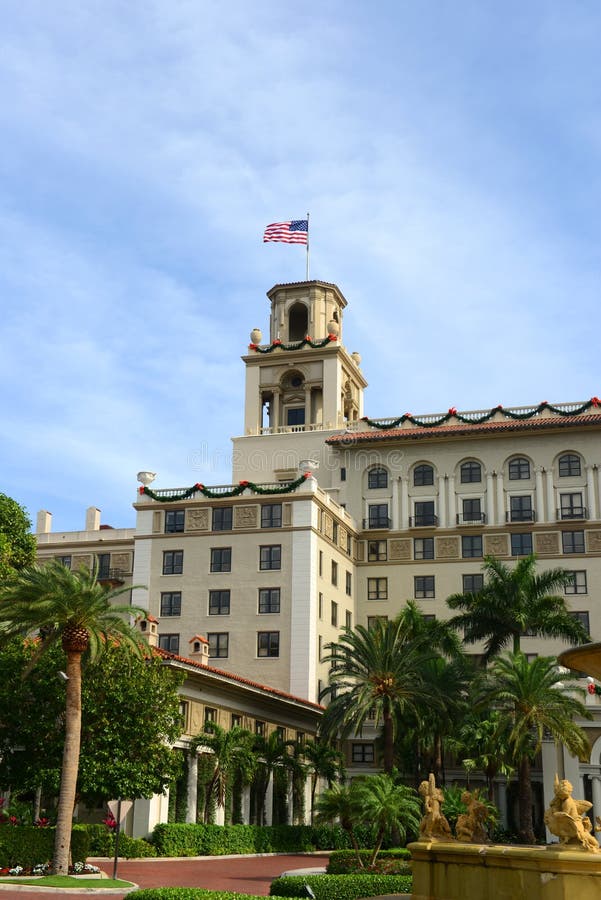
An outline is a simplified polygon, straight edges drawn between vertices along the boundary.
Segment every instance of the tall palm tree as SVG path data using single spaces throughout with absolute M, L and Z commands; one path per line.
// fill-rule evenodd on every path
M 545 731 L 549 731 L 556 741 L 563 743 L 571 753 L 583 761 L 589 760 L 590 748 L 585 733 L 574 721 L 575 716 L 591 718 L 590 714 L 575 694 L 581 693 L 576 680 L 566 680 L 559 670 L 556 659 L 551 657 L 537 657 L 530 663 L 522 652 L 498 657 L 483 681 L 478 703 L 481 708 L 495 708 L 507 722 L 510 759 L 518 769 L 519 789 L 519 835 L 522 842 L 533 843 L 535 839 L 532 818 L 531 764 L 541 749 Z
M 483 568 L 486 581 L 480 592 L 452 594 L 447 601 L 450 608 L 462 612 L 450 622 L 463 630 L 466 643 L 485 642 L 485 659 L 497 656 L 510 642 L 514 653 L 520 651 L 520 638 L 526 631 L 538 636 L 564 639 L 572 643 L 584 643 L 590 639 L 580 622 L 569 614 L 564 596 L 554 592 L 570 583 L 573 575 L 565 569 L 557 568 L 536 574 L 536 556 L 532 554 L 519 560 L 512 569 L 494 557 L 486 557 Z
M 128 586 L 116 589 L 98 582 L 96 574 L 83 568 L 72 572 L 59 562 L 53 561 L 44 566 L 34 566 L 21 570 L 0 587 L 0 640 L 40 632 L 38 657 L 53 645 L 60 644 L 66 655 L 66 701 L 65 732 L 54 851 L 53 868 L 56 874 L 68 874 L 72 823 L 78 773 L 81 733 L 81 701 L 82 659 L 84 655 L 91 661 L 99 657 L 112 641 L 140 656 L 146 644 L 129 623 L 129 615 L 146 616 L 146 611 L 130 605 L 115 605 L 114 601 L 132 589 Z
M 228 731 L 214 722 L 207 722 L 204 730 L 191 740 L 191 751 L 195 752 L 199 749 L 207 749 L 211 751 L 213 760 L 213 769 L 206 786 L 203 816 L 205 824 L 209 822 L 212 801 L 216 802 L 217 806 L 225 807 L 227 787 L 236 775 L 241 776 L 243 782 L 247 782 L 256 766 L 256 757 L 253 750 L 254 734 L 236 725 Z
M 408 830 L 418 834 L 421 814 L 420 803 L 416 791 L 402 784 L 396 784 L 390 776 L 385 774 L 372 775 L 355 782 L 362 821 L 375 825 L 376 833 L 373 852 L 370 861 L 370 867 L 374 864 L 386 833 L 394 833 L 401 844 L 405 843 Z
M 270 780 L 277 766 L 285 766 L 288 750 L 288 745 L 276 730 L 267 737 L 255 734 L 253 742 L 253 750 L 257 758 L 257 763 L 255 773 L 255 781 L 257 801 L 257 808 L 256 812 L 257 824 L 263 824 L 265 819 L 265 803 Z
M 330 683 L 320 695 L 332 698 L 321 721 L 321 733 L 327 739 L 339 735 L 344 738 L 353 731 L 360 731 L 366 719 L 374 711 L 377 722 L 382 721 L 384 752 L 384 770 L 391 774 L 394 764 L 395 710 L 402 714 L 414 712 L 422 704 L 436 705 L 438 701 L 431 696 L 424 675 L 424 664 L 436 655 L 425 634 L 416 636 L 402 621 L 377 620 L 374 626 L 368 629 L 361 625 L 342 634 L 338 642 L 325 645 L 329 652 L 324 660 L 335 664 L 330 673 Z
M 326 780 L 329 788 L 341 777 L 343 770 L 343 757 L 340 751 L 336 749 L 329 743 L 323 740 L 306 741 L 303 750 L 303 755 L 307 761 L 309 770 L 311 774 L 311 822 L 313 824 L 315 803 L 315 797 L 319 778 Z

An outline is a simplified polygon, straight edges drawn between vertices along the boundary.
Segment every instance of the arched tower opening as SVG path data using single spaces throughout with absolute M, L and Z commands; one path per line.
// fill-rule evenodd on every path
M 300 302 L 296 302 L 290 308 L 288 316 L 288 339 L 291 341 L 301 341 L 308 333 L 308 309 L 306 305 Z

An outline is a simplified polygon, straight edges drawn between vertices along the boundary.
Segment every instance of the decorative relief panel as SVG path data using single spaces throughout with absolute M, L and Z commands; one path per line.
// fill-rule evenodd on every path
M 83 566 L 88 569 L 91 569 L 92 565 L 92 556 L 89 554 L 77 554 L 72 556 L 72 570 L 75 570 Z
M 458 558 L 460 555 L 460 543 L 458 537 L 438 537 L 435 539 L 436 547 L 436 558 L 445 559 L 449 559 Z
M 282 522 L 284 526 L 290 526 L 292 523 L 292 503 L 284 503 L 282 507 Z
M 162 529 L 162 512 L 158 510 L 153 512 L 153 516 L 152 529 L 153 533 L 160 533 Z
M 408 560 L 411 556 L 411 539 L 408 538 L 404 539 L 395 539 L 389 541 L 389 559 L 394 560 Z
M 589 552 L 601 552 L 601 530 L 590 530 L 586 532 L 587 542 L 587 548 Z
M 186 531 L 192 531 L 209 530 L 209 508 L 194 508 L 186 511 Z
M 204 728 L 204 714 L 202 705 L 191 701 L 189 712 L 189 733 L 194 734 L 198 734 L 202 732 Z
M 356 541 L 356 558 L 358 562 L 364 561 L 365 557 L 365 551 L 366 547 L 365 542 L 361 541 Z
M 339 527 L 339 546 L 342 550 L 346 551 L 347 545 L 347 541 L 348 533 L 345 527 Z
M 111 554 L 111 567 L 119 570 L 125 573 L 130 573 L 132 570 L 132 552 L 120 552 Z
M 507 556 L 509 553 L 508 535 L 504 534 L 499 534 L 495 535 L 484 535 L 484 555 L 501 556 Z
M 333 537 L 333 520 L 331 515 L 325 513 L 323 517 L 323 527 L 324 533 L 327 538 L 332 539 Z
M 559 553 L 559 533 L 555 532 L 550 532 L 546 533 L 534 533 L 534 549 L 537 554 L 551 554 L 555 555 Z
M 257 527 L 258 521 L 258 508 L 256 505 L 248 506 L 238 506 L 234 507 L 234 528 L 252 528 Z

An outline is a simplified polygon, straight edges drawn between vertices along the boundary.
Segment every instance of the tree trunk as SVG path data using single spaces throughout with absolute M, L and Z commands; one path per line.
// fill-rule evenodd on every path
M 66 674 L 68 679 L 66 683 L 66 703 L 65 734 L 55 837 L 53 868 L 54 874 L 67 875 L 69 866 L 71 837 L 78 773 L 81 733 L 81 652 L 67 651 Z
M 390 709 L 386 706 L 383 717 L 384 756 L 384 772 L 389 775 L 392 774 L 394 763 L 394 740 L 393 721 Z
M 513 634 L 513 652 L 516 653 L 520 652 L 521 647 L 520 640 L 520 634 L 521 633 L 517 632 Z
M 315 798 L 317 786 L 318 778 L 318 773 L 314 771 L 311 777 L 311 810 L 310 821 L 312 826 L 314 823 L 314 816 Z
M 535 837 L 533 829 L 532 814 L 532 788 L 530 772 L 530 759 L 525 755 L 520 761 L 519 766 L 519 838 L 521 843 L 530 844 L 535 843 Z

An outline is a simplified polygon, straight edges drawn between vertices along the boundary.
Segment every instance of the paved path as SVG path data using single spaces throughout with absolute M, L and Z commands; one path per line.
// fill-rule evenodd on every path
M 137 883 L 141 887 L 184 886 L 211 888 L 267 896 L 272 879 L 286 871 L 326 865 L 329 853 L 316 854 L 278 855 L 243 857 L 221 857 L 215 858 L 119 860 L 117 877 Z M 0 900 L 37 900 L 46 895 L 54 900 L 60 895 L 56 892 L 40 891 L 0 891 Z M 122 900 L 127 895 L 120 892 L 102 894 L 61 892 L 67 900 L 84 900 L 84 898 L 103 897 L 109 900 Z M 90 859 L 111 877 L 113 868 L 112 861 Z

